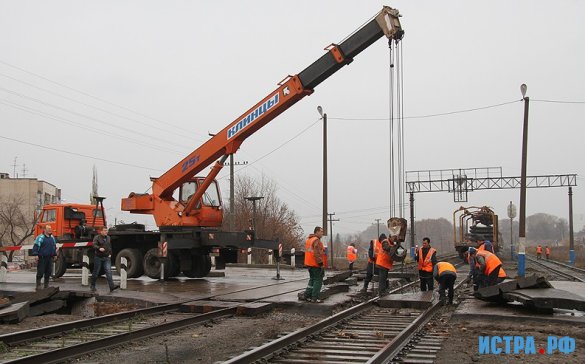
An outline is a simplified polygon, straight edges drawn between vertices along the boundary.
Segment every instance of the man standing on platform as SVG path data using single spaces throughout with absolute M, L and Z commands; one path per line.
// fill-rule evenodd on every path
M 304 263 L 309 272 L 309 281 L 304 294 L 304 300 L 315 303 L 319 303 L 323 302 L 319 298 L 319 294 L 323 283 L 323 279 L 325 271 L 324 262 L 324 248 L 323 244 L 320 240 L 324 232 L 322 228 L 318 226 L 314 228 L 314 233 L 309 235 L 305 244 L 305 256 Z
M 415 259 L 418 263 L 418 267 L 420 282 L 420 287 L 421 291 L 432 291 L 434 287 L 433 280 L 433 268 L 437 262 L 436 254 L 436 250 L 430 246 L 430 240 L 428 237 L 424 237 L 422 247 L 417 251 L 415 255 Z

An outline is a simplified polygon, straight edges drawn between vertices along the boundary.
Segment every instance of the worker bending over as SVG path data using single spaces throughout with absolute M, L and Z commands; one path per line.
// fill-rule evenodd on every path
M 445 262 L 438 262 L 433 269 L 433 276 L 435 280 L 439 283 L 439 293 L 440 301 L 445 305 L 445 290 L 448 290 L 448 304 L 451 305 L 453 304 L 454 290 L 454 285 L 457 275 L 456 269 L 451 263 Z
M 495 254 L 485 251 L 480 251 L 474 248 L 469 248 L 470 257 L 474 257 L 477 276 L 477 283 L 479 288 L 495 285 L 502 282 L 507 275 L 502 267 L 502 262 Z

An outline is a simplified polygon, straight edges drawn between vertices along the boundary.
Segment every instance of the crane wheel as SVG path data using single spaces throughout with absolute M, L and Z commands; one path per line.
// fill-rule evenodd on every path
M 139 249 L 133 249 L 127 248 L 122 250 L 117 254 L 115 262 L 116 268 L 119 273 L 121 270 L 121 258 L 125 257 L 127 261 L 127 268 L 126 270 L 128 278 L 137 278 L 141 276 L 144 272 L 143 263 L 143 258 L 142 254 Z
M 184 275 L 190 278 L 199 278 L 207 276 L 211 269 L 211 257 L 208 255 L 192 255 L 192 268 L 189 270 L 183 270 Z
M 161 279 L 161 264 L 162 262 L 158 255 L 158 248 L 153 248 L 148 250 L 144 256 L 143 263 L 144 273 L 149 277 L 153 279 Z M 165 270 L 164 274 L 165 278 L 168 278 L 171 269 L 170 264 L 165 264 Z

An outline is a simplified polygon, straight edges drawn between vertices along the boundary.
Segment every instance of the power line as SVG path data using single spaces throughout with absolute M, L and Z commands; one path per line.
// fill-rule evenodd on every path
M 128 117 L 124 115 L 112 112 L 106 109 L 89 104 L 47 89 L 37 86 L 33 84 L 8 75 L 0 73 L 0 77 L 1 76 L 26 85 L 39 90 L 62 98 L 81 105 L 100 111 L 113 116 L 117 117 L 140 124 L 142 127 L 146 124 L 142 121 Z M 176 133 L 171 130 L 155 126 L 151 124 L 152 125 L 146 125 L 157 130 L 165 132 L 179 136 L 183 138 L 191 140 L 192 139 L 180 133 Z M 167 123 L 169 126 L 176 127 L 174 125 Z M 202 140 L 204 138 L 199 138 Z M 194 132 L 198 134 L 200 133 Z
M 148 170 L 160 172 L 160 170 L 138 165 L 116 161 L 110 160 L 103 158 L 91 156 L 83 154 L 55 148 L 50 147 L 43 145 L 37 144 L 16 139 L 0 135 L 0 138 L 11 141 L 41 148 L 59 152 L 76 156 L 81 157 L 107 162 L 120 165 L 138 168 Z
M 469 109 L 465 109 L 461 110 L 442 113 L 431 114 L 415 116 L 404 116 L 400 119 L 419 119 L 450 115 L 470 112 L 487 109 L 499 107 L 506 105 L 523 101 L 524 100 L 516 100 L 492 105 L 491 105 Z M 356 121 L 388 121 L 388 118 L 356 118 L 334 117 L 329 117 L 329 119 L 341 120 Z
M 585 101 L 571 101 L 555 100 L 537 99 L 530 99 L 530 101 L 537 102 L 552 103 L 571 104 L 585 104 Z
M 181 129 L 187 132 L 191 133 L 192 131 L 183 128 L 179 126 L 168 123 L 146 115 L 139 112 L 123 106 L 114 103 L 90 94 L 50 79 L 38 74 L 8 63 L 4 61 L 0 60 L 0 63 L 23 72 L 34 76 L 42 79 L 46 81 L 59 86 L 78 93 L 101 102 L 128 111 L 145 118 L 159 123 L 173 126 L 173 127 Z

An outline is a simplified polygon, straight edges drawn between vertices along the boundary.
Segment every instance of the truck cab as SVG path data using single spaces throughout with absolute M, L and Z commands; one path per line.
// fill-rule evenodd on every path
M 74 239 L 75 235 L 74 231 L 82 219 L 87 221 L 87 227 L 94 230 L 99 228 L 105 226 L 105 217 L 102 210 L 93 205 L 75 204 L 48 204 L 43 207 L 37 220 L 35 227 L 35 236 L 40 235 L 46 225 L 51 226 L 54 235 L 60 241 L 66 241 L 75 240 L 79 241 L 82 239 Z

